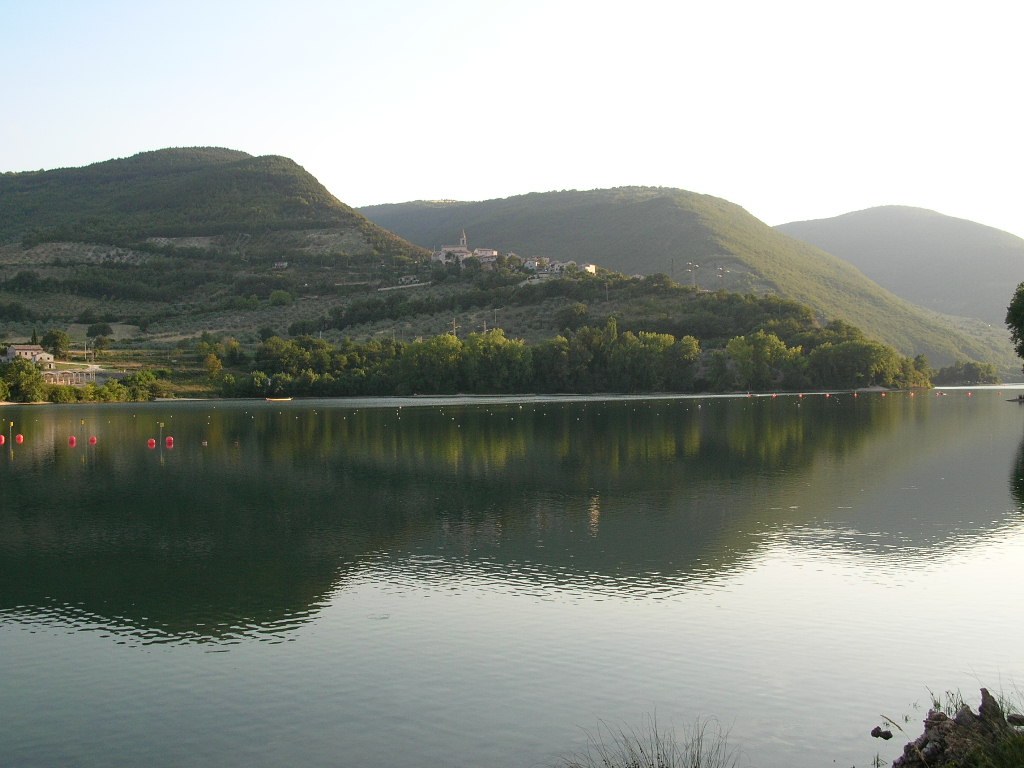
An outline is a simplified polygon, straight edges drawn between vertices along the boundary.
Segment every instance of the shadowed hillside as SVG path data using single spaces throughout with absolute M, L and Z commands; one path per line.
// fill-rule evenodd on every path
M 393 272 L 406 269 L 424 259 L 427 253 L 377 226 L 333 196 L 316 179 L 290 159 L 276 156 L 254 157 L 243 152 L 219 148 L 178 148 L 153 151 L 78 168 L 0 174 L 0 320 L 11 321 L 2 331 L 10 338 L 26 337 L 37 323 L 64 328 L 79 317 L 97 316 L 172 338 L 205 330 L 240 333 L 270 322 L 283 326 L 315 310 L 298 306 L 298 297 L 337 298 L 340 286 L 380 281 L 383 265 Z
M 1013 288 L 1024 279 L 1024 240 L 1006 232 L 966 220 L 947 216 L 929 210 L 900 206 L 883 206 L 825 219 L 789 223 L 776 227 L 779 231 L 812 244 L 848 261 L 886 289 L 907 300 L 945 314 L 979 318 L 991 324 L 1002 326 Z
M 962 358 L 991 362 L 1008 370 L 1016 367 L 1006 332 L 976 323 L 961 323 L 917 307 L 879 287 L 844 260 L 772 229 L 737 205 L 718 198 L 675 189 L 630 187 L 606 190 L 539 193 L 482 202 L 417 202 L 361 208 L 372 221 L 421 246 L 432 248 L 452 240 L 462 228 L 470 235 L 471 244 L 564 260 L 587 262 L 628 274 L 663 272 L 681 282 L 704 288 L 776 294 L 807 304 L 822 316 L 843 319 L 906 354 L 925 354 L 934 364 L 945 365 Z
M 341 202 L 292 160 L 216 148 L 164 149 L 72 169 L 0 175 L 0 320 L 8 320 L 7 338 L 27 338 L 35 327 L 65 327 L 99 318 L 144 332 L 132 342 L 170 341 L 205 332 L 236 335 L 254 344 L 257 328 L 290 333 L 416 338 L 455 329 L 500 324 L 513 337 L 549 338 L 564 328 L 566 295 L 518 291 L 526 275 L 507 268 L 479 273 L 430 265 L 425 248 L 450 242 L 466 228 L 474 245 L 581 262 L 628 274 L 666 274 L 690 288 L 782 296 L 809 306 L 820 322 L 839 318 L 908 356 L 924 354 L 938 367 L 963 359 L 991 362 L 1007 371 L 1017 368 L 1006 333 L 978 324 L 967 333 L 879 288 L 845 261 L 775 231 L 729 201 L 674 189 L 642 188 L 536 194 L 482 203 L 414 203 L 369 209 L 377 224 Z M 638 318 L 653 311 L 654 300 L 617 307 L 607 286 L 603 297 L 590 297 L 590 311 Z M 673 311 L 659 307 L 657 326 L 671 325 Z
M 385 253 L 408 253 L 415 249 L 372 224 L 328 192 L 314 177 L 288 158 L 276 156 L 255 157 L 239 151 L 217 148 L 174 148 L 142 153 L 125 159 L 109 160 L 84 167 L 0 175 L 0 244 L 22 241 L 26 245 L 57 241 L 131 245 L 152 237 L 168 238 L 238 234 L 257 235 L 268 231 L 337 228 L 354 229 L 368 246 Z

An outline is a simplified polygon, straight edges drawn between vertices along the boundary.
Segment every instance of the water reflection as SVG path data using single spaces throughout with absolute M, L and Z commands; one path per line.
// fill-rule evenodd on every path
M 1024 438 L 1022 438 L 1012 470 L 1009 483 L 1012 495 L 1018 506 L 1024 509 Z
M 444 584 L 457 576 L 538 595 L 551 589 L 648 597 L 704 588 L 749 563 L 772 537 L 790 536 L 802 546 L 833 546 L 907 558 L 1013 523 L 1004 507 L 965 527 L 960 495 L 997 508 L 974 484 L 987 482 L 974 467 L 951 468 L 948 462 L 970 462 L 973 447 L 990 438 L 994 420 L 1006 415 L 980 400 L 845 396 L 797 398 L 610 400 L 355 405 L 335 402 L 236 403 L 10 409 L 7 414 L 27 437 L 23 446 L 8 445 L 0 464 L 4 504 L 0 517 L 0 618 L 21 623 L 59 624 L 105 632 L 124 642 L 235 642 L 247 637 L 280 642 L 312 617 L 334 591 L 369 573 L 388 581 Z M 1024 445 L 1017 458 L 1013 491 L 1020 504 Z

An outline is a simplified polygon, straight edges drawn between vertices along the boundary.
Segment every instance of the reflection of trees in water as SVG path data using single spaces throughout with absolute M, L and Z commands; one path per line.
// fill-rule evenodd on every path
M 817 455 L 851 453 L 904 415 L 867 397 L 852 405 L 818 397 L 510 403 L 391 408 L 271 407 L 262 404 L 176 408 L 170 418 L 153 408 L 118 408 L 88 413 L 101 430 L 101 443 L 89 452 L 68 450 L 65 433 L 75 430 L 80 411 L 43 410 L 26 449 L 5 469 L 4 510 L 0 515 L 0 610 L 27 609 L 55 615 L 103 617 L 129 634 L 203 640 L 287 630 L 303 620 L 366 559 L 387 551 L 402 560 L 411 550 L 433 552 L 442 558 L 552 582 L 622 584 L 627 593 L 641 578 L 679 581 L 710 577 L 738 566 L 755 544 L 731 533 L 758 508 L 768 483 L 811 464 Z M 177 440 L 173 451 L 144 449 L 161 419 Z
M 1018 449 L 1017 456 L 1010 479 L 1010 487 L 1011 493 L 1014 499 L 1019 506 L 1024 507 L 1024 438 Z

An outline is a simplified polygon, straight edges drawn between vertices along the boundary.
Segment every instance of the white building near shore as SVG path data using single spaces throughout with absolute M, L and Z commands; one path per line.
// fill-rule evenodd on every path
M 47 352 L 38 344 L 25 344 L 21 345 L 15 344 L 8 346 L 5 354 L 0 357 L 0 363 L 10 363 L 19 358 L 24 359 L 36 364 L 45 369 L 53 369 L 55 366 L 54 357 L 51 353 Z

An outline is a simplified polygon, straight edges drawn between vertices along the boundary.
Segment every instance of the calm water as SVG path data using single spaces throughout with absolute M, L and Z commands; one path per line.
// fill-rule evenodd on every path
M 1024 614 L 1018 607 L 1024 564 L 1024 411 L 1008 390 L 888 395 L 672 399 L 320 401 L 16 407 L 0 410 L 6 439 L 0 459 L 0 766 L 336 766 L 532 768 L 579 748 L 599 721 L 638 726 L 648 713 L 683 730 L 698 716 L 713 716 L 728 727 L 747 764 L 762 766 L 867 766 L 876 753 L 893 758 L 906 738 L 880 743 L 867 735 L 881 715 L 912 717 L 910 737 L 917 736 L 929 690 L 961 689 L 974 702 L 980 685 L 1009 692 L 1024 682 Z

